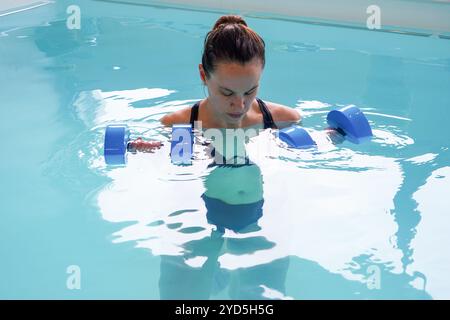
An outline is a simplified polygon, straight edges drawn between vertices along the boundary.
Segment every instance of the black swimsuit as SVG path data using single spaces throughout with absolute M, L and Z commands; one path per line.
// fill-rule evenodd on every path
M 257 98 L 256 99 L 263 116 L 264 129 L 270 128 L 277 129 L 277 127 L 269 110 L 267 106 L 261 99 Z M 194 127 L 194 122 L 198 120 L 199 106 L 200 101 L 196 103 L 196 104 L 191 107 L 190 122 L 190 123 L 193 129 Z

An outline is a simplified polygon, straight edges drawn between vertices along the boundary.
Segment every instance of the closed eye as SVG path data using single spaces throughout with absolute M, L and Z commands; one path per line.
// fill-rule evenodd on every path
M 229 97 L 233 95 L 235 93 L 230 93 L 228 94 L 222 93 L 224 96 Z M 250 94 L 254 93 L 255 90 L 253 90 L 244 94 L 247 95 L 252 95 Z

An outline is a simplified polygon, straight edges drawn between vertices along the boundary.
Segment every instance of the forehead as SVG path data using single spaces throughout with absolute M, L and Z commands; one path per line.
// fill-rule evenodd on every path
M 217 65 L 212 77 L 215 80 L 216 84 L 230 89 L 244 87 L 253 85 L 257 84 L 262 73 L 262 63 L 258 60 L 253 60 L 243 65 L 238 63 L 232 62 L 222 62 Z

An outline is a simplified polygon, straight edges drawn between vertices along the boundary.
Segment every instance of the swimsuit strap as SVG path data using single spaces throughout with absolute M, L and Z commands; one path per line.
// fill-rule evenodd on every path
M 194 129 L 194 122 L 198 120 L 199 106 L 199 102 L 196 103 L 196 104 L 191 107 L 190 122 L 192 129 Z
M 264 102 L 264 101 L 258 98 L 256 98 L 258 102 L 259 107 L 263 115 L 264 129 L 270 128 L 277 129 L 277 127 L 269 110 L 267 106 Z

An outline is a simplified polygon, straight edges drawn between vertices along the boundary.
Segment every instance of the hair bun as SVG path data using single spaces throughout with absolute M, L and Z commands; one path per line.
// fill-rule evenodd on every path
M 239 16 L 235 15 L 224 15 L 226 16 L 221 16 L 216 22 L 213 28 L 213 30 L 217 29 L 218 27 L 222 25 L 235 24 L 240 24 L 246 26 L 247 26 L 247 24 L 243 18 Z

